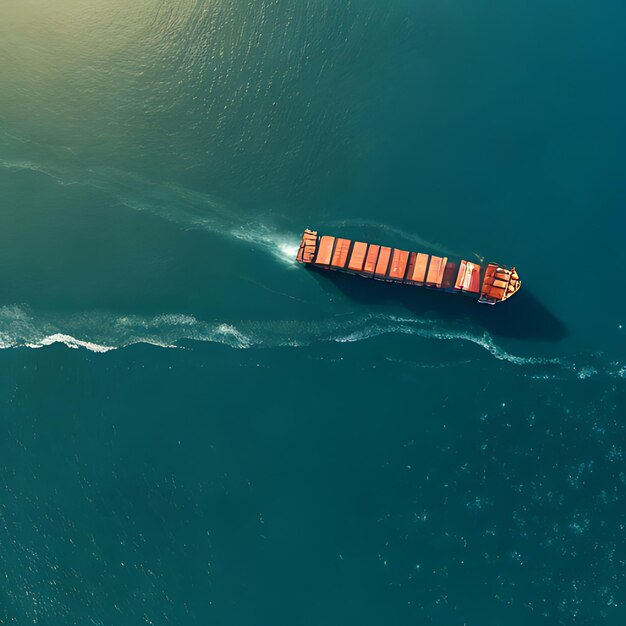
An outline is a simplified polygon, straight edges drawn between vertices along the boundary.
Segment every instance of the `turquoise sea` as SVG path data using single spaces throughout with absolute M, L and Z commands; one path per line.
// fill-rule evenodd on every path
M 525 0 L 1 0 L 0 10 L 0 623 L 13 625 L 422 626 L 623 625 L 626 621 L 626 260 L 626 5 L 622 0 L 529 2 Z M 305 270 L 293 261 L 303 228 L 415 250 L 517 265 L 524 288 L 508 302 L 492 308 L 458 297 Z

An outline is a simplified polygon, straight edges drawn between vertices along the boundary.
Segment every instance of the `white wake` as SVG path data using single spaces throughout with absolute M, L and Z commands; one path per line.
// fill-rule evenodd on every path
M 548 378 L 564 374 L 584 380 L 603 373 L 615 378 L 626 378 L 626 366 L 615 361 L 601 371 L 596 364 L 574 362 L 564 357 L 526 356 L 511 353 L 500 346 L 488 332 L 479 333 L 447 327 L 438 321 L 385 314 L 339 315 L 317 320 L 202 320 L 188 314 L 168 314 L 152 316 L 120 315 L 103 312 L 94 312 L 63 316 L 37 316 L 27 306 L 0 306 L 0 349 L 23 348 L 40 348 L 59 343 L 74 349 L 83 349 L 98 353 L 104 353 L 138 344 L 148 344 L 170 349 L 180 347 L 188 342 L 215 343 L 239 350 L 259 350 L 283 347 L 293 349 L 324 344 L 348 344 L 367 341 L 384 336 L 410 336 L 428 341 L 465 343 L 473 345 L 497 360 L 521 367 L 532 366 L 528 374 L 538 378 Z

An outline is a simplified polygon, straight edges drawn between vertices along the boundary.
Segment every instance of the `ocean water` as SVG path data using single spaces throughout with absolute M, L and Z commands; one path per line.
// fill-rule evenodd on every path
M 626 47 L 624 2 L 452 0 L 136 0 L 2 0 L 0 7 L 0 438 L 0 624 L 11 624 L 406 625 L 620 625 L 626 623 L 626 296 L 622 284 L 626 234 Z M 517 265 L 524 289 L 497 308 L 425 291 L 305 270 L 293 260 L 304 227 L 393 246 Z

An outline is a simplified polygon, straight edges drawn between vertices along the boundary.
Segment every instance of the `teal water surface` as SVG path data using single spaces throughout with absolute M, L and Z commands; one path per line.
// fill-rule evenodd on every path
M 110 0 L 4 0 L 0 8 L 0 360 L 0 542 L 5 574 L 0 581 L 0 622 L 10 624 L 372 624 L 502 625 L 623 624 L 626 618 L 625 539 L 626 298 L 621 283 L 626 224 L 625 7 L 619 2 L 372 1 Z M 300 235 L 306 226 L 355 239 L 517 266 L 525 286 L 510 302 L 489 308 L 461 298 L 305 270 L 293 261 Z

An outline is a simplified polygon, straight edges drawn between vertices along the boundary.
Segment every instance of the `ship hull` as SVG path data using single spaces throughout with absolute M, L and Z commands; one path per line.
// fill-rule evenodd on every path
M 303 235 L 296 258 L 298 262 L 315 269 L 333 271 L 379 281 L 414 286 L 440 292 L 465 296 L 476 300 L 480 303 L 492 305 L 507 299 L 519 290 L 521 282 L 515 269 L 493 263 L 482 265 L 462 259 L 458 261 L 443 257 L 329 236 L 319 236 L 317 232 L 307 229 Z

